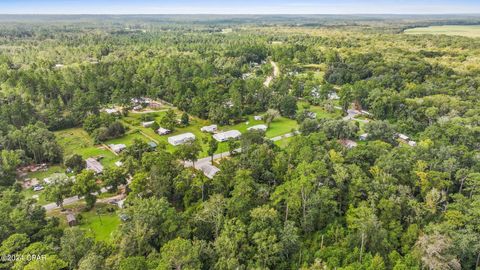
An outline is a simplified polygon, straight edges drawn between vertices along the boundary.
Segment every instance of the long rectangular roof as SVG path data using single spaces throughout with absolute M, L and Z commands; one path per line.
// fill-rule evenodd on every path
M 233 138 L 237 138 L 241 136 L 241 135 L 240 131 L 236 130 L 232 130 L 228 131 L 216 134 L 213 137 L 218 141 L 224 141 Z

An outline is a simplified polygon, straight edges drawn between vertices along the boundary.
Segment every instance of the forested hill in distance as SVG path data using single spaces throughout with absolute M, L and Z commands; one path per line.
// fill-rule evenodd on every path
M 480 48 L 479 15 L 67 15 L 0 15 L 0 216 L 0 269 L 307 269 L 480 269 Z

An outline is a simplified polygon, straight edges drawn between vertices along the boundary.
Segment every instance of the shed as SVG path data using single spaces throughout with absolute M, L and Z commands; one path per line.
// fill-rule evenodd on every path
M 160 127 L 157 131 L 158 134 L 161 135 L 165 135 L 171 133 L 171 130 Z
M 87 170 L 89 170 L 93 171 L 97 174 L 101 174 L 103 171 L 103 165 L 97 160 L 93 158 L 90 158 L 86 159 L 86 166 Z
M 209 126 L 205 126 L 201 128 L 201 131 L 204 132 L 211 133 L 216 132 L 218 128 L 217 125 L 211 125 Z
M 229 131 L 228 131 L 220 133 L 213 135 L 213 138 L 218 141 L 220 142 L 224 142 L 229 140 L 230 139 L 236 139 L 240 137 L 241 135 L 240 131 L 236 130 L 231 130 Z
M 156 121 L 149 121 L 145 122 L 142 122 L 142 126 L 144 127 L 148 127 L 152 126 L 155 122 Z
M 174 136 L 168 138 L 168 141 L 170 144 L 175 146 L 183 144 L 190 141 L 194 141 L 196 138 L 194 134 L 192 133 L 185 133 L 183 134 L 182 134 Z
M 342 140 L 340 140 L 339 143 L 345 147 L 349 149 L 351 149 L 357 146 L 358 144 L 354 141 L 346 139 Z
M 147 143 L 149 144 L 148 145 L 152 148 L 155 149 L 153 148 L 157 148 L 157 144 L 155 142 L 151 141 Z
M 413 147 L 414 147 L 418 144 L 416 142 L 411 140 L 411 141 L 408 142 L 409 145 Z
M 110 144 L 109 146 L 114 152 L 118 154 L 119 153 L 125 149 L 126 149 L 127 146 L 124 144 Z
M 269 128 L 265 125 L 261 124 L 262 125 L 258 125 L 250 127 L 246 130 L 250 131 L 265 131 Z
M 255 115 L 257 116 L 254 116 L 254 120 L 259 121 L 263 120 L 263 116 L 259 115 Z
M 66 218 L 67 220 L 68 225 L 71 227 L 75 226 L 77 225 L 77 221 L 76 217 L 72 214 L 67 214 Z
M 362 141 L 366 141 L 368 138 L 369 134 L 367 133 L 363 133 L 365 134 L 360 135 L 359 139 Z

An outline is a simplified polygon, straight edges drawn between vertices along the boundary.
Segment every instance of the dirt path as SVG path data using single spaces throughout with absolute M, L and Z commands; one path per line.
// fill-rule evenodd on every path
M 280 74 L 280 70 L 278 66 L 274 61 L 270 61 L 271 64 L 273 68 L 273 75 L 267 77 L 267 78 L 264 83 L 265 86 L 268 87 L 269 87 L 274 78 L 278 77 Z

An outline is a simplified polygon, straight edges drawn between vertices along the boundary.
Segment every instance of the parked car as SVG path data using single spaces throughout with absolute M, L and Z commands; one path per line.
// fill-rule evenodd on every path
M 44 189 L 44 187 L 40 185 L 35 185 L 33 188 L 34 191 L 40 191 Z

